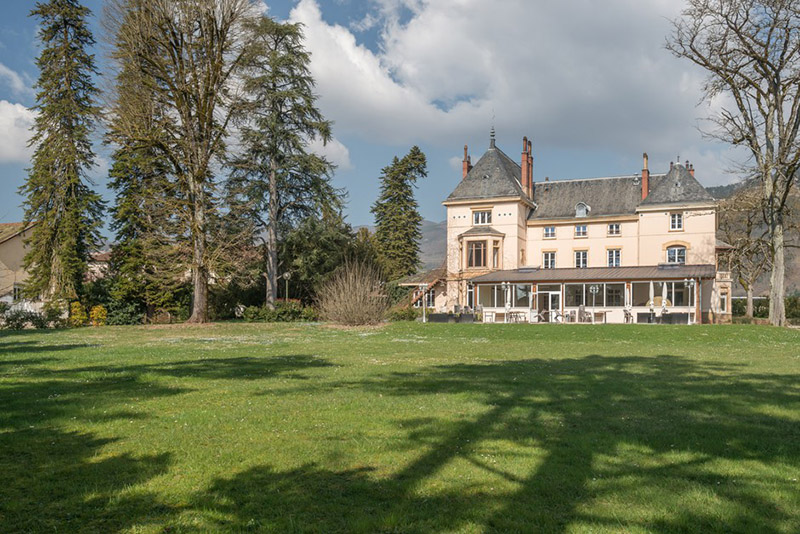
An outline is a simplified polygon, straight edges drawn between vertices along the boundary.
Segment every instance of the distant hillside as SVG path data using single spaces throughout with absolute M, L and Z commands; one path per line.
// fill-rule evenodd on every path
M 423 220 L 422 225 L 422 239 L 420 245 L 420 258 L 422 262 L 421 270 L 424 271 L 441 267 L 445 260 L 446 256 L 446 221 L 438 222 Z M 363 227 L 374 233 L 375 229 L 373 226 L 360 226 L 355 228 L 356 230 Z

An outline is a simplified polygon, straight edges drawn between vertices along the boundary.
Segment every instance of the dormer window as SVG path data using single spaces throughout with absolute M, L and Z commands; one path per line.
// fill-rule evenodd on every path
M 491 224 L 492 220 L 491 213 L 490 209 L 485 211 L 473 211 L 473 225 L 486 225 Z
M 575 216 L 578 218 L 587 217 L 590 210 L 590 206 L 582 202 L 576 205 L 575 212 Z

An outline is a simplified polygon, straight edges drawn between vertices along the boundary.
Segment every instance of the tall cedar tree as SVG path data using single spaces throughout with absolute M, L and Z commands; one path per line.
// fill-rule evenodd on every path
M 341 204 L 340 194 L 330 184 L 331 164 L 324 158 L 310 152 L 309 141 L 318 139 L 325 143 L 331 139 L 331 123 L 325 120 L 316 106 L 316 96 L 313 91 L 314 81 L 309 72 L 310 56 L 303 46 L 303 35 L 299 24 L 279 23 L 265 16 L 259 18 L 253 29 L 254 41 L 250 44 L 251 59 L 244 76 L 244 90 L 249 102 L 243 107 L 241 130 L 242 154 L 231 161 L 235 172 L 229 183 L 231 208 L 251 220 L 255 235 L 261 238 L 264 246 L 266 286 L 266 305 L 273 308 L 277 295 L 279 238 L 301 220 L 313 214 L 338 210 Z
M 416 181 L 427 176 L 425 154 L 415 145 L 403 159 L 394 158 L 392 164 L 382 170 L 382 183 L 380 196 L 372 208 L 376 223 L 375 236 L 379 263 L 387 280 L 394 280 L 415 273 L 420 265 L 420 247 L 422 218 L 418 211 L 418 205 L 415 199 L 413 189 Z
M 137 0 L 125 0 L 120 4 L 107 5 L 106 21 L 116 47 L 111 55 L 116 72 L 108 123 L 107 142 L 116 146 L 109 175 L 111 188 L 116 192 L 111 225 L 116 234 L 111 260 L 113 283 L 111 291 L 115 300 L 137 305 L 151 317 L 157 309 L 170 307 L 189 267 L 185 258 L 190 252 L 182 232 L 181 215 L 184 204 L 164 156 L 155 149 L 151 140 L 165 131 L 153 92 L 143 78 L 140 54 L 125 46 L 146 46 L 146 43 L 128 42 L 118 38 L 137 17 Z
M 215 176 L 219 163 L 226 153 L 225 139 L 240 101 L 241 73 L 250 49 L 250 32 L 247 25 L 257 14 L 261 3 L 254 0 L 177 1 L 173 0 L 110 0 L 117 10 L 121 4 L 133 13 L 129 23 L 121 25 L 115 30 L 117 51 L 136 55 L 136 64 L 141 70 L 142 78 L 161 113 L 161 128 L 139 132 L 137 119 L 120 121 L 119 127 L 133 140 L 154 148 L 169 165 L 180 193 L 188 234 L 191 240 L 192 310 L 189 322 L 208 322 L 209 279 L 213 273 L 210 243 L 215 227 L 214 212 L 218 205 L 216 198 L 218 182 Z
M 36 62 L 40 71 L 34 131 L 30 144 L 35 147 L 32 164 L 27 181 L 19 190 L 24 197 L 25 221 L 36 223 L 27 244 L 28 250 L 24 260 L 25 267 L 30 274 L 26 289 L 28 296 L 49 299 L 72 299 L 80 295 L 90 253 L 98 243 L 102 201 L 91 188 L 86 173 L 93 166 L 94 158 L 90 137 L 98 113 L 94 101 L 96 90 L 92 78 L 96 73 L 94 57 L 86 51 L 96 43 L 85 21 L 91 12 L 74 0 L 52 0 L 45 3 L 37 3 L 30 16 L 39 18 L 40 29 L 38 35 L 43 49 Z

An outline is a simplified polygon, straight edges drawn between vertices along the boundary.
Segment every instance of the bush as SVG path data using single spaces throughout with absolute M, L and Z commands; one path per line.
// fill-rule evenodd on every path
M 64 310 L 59 302 L 52 301 L 46 303 L 42 309 L 42 313 L 47 324 L 52 328 L 63 328 L 68 324 L 64 316 Z
M 5 313 L 5 328 L 12 330 L 22 330 L 29 326 L 38 329 L 46 329 L 48 326 L 48 322 L 43 314 L 35 312 L 23 310 L 12 310 Z
M 345 262 L 319 290 L 319 308 L 321 317 L 326 320 L 345 325 L 358 325 L 375 324 L 381 322 L 386 314 L 389 304 L 389 300 L 383 290 L 379 270 L 374 266 L 365 262 L 356 260 Z
M 89 316 L 92 326 L 105 326 L 107 322 L 107 318 L 108 314 L 106 308 L 102 305 L 96 305 L 91 308 Z
M 106 324 L 111 325 L 131 325 L 142 324 L 144 321 L 144 313 L 138 303 L 132 302 L 126 302 L 113 300 L 108 304 L 107 315 L 107 319 Z
M 6 302 L 0 302 L 0 320 L 3 319 L 10 309 L 10 305 Z
M 391 321 L 414 321 L 421 316 L 421 309 L 417 309 L 410 306 L 406 306 L 404 307 L 397 307 L 391 310 L 388 314 L 388 319 Z
M 294 322 L 313 321 L 317 320 L 317 311 L 310 307 L 304 307 L 300 301 L 288 301 L 290 302 L 279 301 L 276 305 L 275 309 L 271 309 L 264 307 L 250 306 L 245 309 L 242 315 L 245 321 L 250 322 Z
M 81 303 L 77 301 L 73 301 L 70 306 L 70 312 L 68 322 L 69 326 L 74 327 L 80 327 L 85 325 L 87 321 L 87 315 L 85 309 Z

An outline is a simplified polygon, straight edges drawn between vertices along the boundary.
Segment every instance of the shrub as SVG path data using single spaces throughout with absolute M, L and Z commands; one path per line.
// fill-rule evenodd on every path
M 113 300 L 108 304 L 107 315 L 107 319 L 106 324 L 111 325 L 131 325 L 142 324 L 144 321 L 144 313 L 138 303 Z
M 66 326 L 67 322 L 64 316 L 64 310 L 60 302 L 51 301 L 46 303 L 42 310 L 42 313 L 47 324 L 52 328 L 62 328 Z
M 345 262 L 319 290 L 319 308 L 322 319 L 345 325 L 358 325 L 375 324 L 382 321 L 388 309 L 389 301 L 382 288 L 380 272 L 375 266 L 358 260 Z
M 289 322 L 312 321 L 317 320 L 317 312 L 312 307 L 303 307 L 300 301 L 291 301 L 287 302 L 279 301 L 276 305 L 275 309 L 270 309 L 265 307 L 251 306 L 245 308 L 242 315 L 245 321 L 252 322 Z
M 388 319 L 391 321 L 415 321 L 421 315 L 421 311 L 417 309 L 410 306 L 406 306 L 404 307 L 397 307 L 391 310 L 388 315 Z
M 3 319 L 8 312 L 10 308 L 10 305 L 6 302 L 0 302 L 0 319 Z
M 68 322 L 69 326 L 73 327 L 77 327 L 84 326 L 87 321 L 87 315 L 85 309 L 81 303 L 77 301 L 73 301 L 70 306 L 70 312 Z
M 107 318 L 108 314 L 106 308 L 102 305 L 96 305 L 91 308 L 89 316 L 92 326 L 105 326 L 107 322 Z
M 12 310 L 5 313 L 5 328 L 12 330 L 22 330 L 29 326 L 38 329 L 47 329 L 48 323 L 44 315 L 36 312 L 21 310 Z

